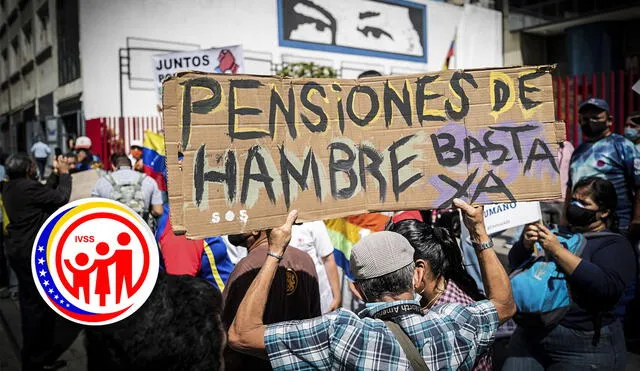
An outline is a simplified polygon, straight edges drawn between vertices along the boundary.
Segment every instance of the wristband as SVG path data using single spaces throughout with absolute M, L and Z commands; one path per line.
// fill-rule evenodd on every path
M 480 243 L 472 242 L 472 245 L 477 253 L 478 252 L 485 250 L 489 248 L 493 248 L 494 246 L 492 239 L 488 239 L 490 240 L 488 242 Z
M 283 259 L 283 256 L 282 255 L 278 255 L 274 253 L 270 252 L 267 252 L 267 255 L 275 258 L 279 261 Z

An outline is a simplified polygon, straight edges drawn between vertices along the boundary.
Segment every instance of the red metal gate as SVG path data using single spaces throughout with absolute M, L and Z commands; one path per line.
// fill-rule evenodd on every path
M 614 132 L 622 133 L 627 115 L 632 112 L 640 110 L 640 96 L 631 90 L 631 87 L 640 76 L 623 70 L 586 75 L 558 77 L 553 79 L 556 101 L 556 115 L 559 120 L 565 121 L 567 130 L 567 140 L 577 146 L 583 140 L 578 121 L 578 105 L 583 101 L 589 98 L 594 97 L 605 99 L 609 104 L 614 123 Z
M 109 161 L 111 154 L 119 152 L 127 152 L 130 146 L 131 142 L 135 140 L 144 141 L 144 132 L 149 131 L 159 133 L 163 131 L 162 121 L 160 117 L 108 117 L 92 119 L 86 121 L 86 132 L 88 137 L 92 140 L 93 146 L 92 151 L 101 158 L 105 168 L 110 169 L 111 165 Z

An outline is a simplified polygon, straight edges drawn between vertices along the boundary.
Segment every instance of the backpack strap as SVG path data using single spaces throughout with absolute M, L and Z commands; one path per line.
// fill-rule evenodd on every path
M 111 184 L 114 189 L 119 185 L 116 181 L 112 176 L 111 173 L 106 173 L 105 176 L 106 180 Z
M 392 332 L 404 351 L 406 356 L 412 367 L 413 371 L 430 371 L 426 363 L 420 354 L 417 348 L 402 328 L 396 323 L 392 321 L 388 320 L 384 322 L 387 326 Z

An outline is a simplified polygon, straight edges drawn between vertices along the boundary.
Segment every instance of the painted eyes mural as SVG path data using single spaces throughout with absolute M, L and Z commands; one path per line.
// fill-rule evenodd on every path
M 426 63 L 426 9 L 425 5 L 400 0 L 278 0 L 279 13 L 280 45 L 283 46 L 371 56 L 415 61 Z

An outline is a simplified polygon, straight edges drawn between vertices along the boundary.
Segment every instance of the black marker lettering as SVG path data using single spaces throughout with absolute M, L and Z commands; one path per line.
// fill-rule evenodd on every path
M 464 139 L 465 153 L 466 161 L 468 165 L 470 163 L 472 154 L 476 153 L 480 153 L 483 159 L 487 162 L 487 149 L 474 137 L 469 136 Z
M 453 91 L 457 94 L 460 99 L 460 111 L 455 111 L 452 104 L 449 99 L 446 100 L 445 105 L 445 109 L 449 118 L 452 120 L 457 121 L 464 119 L 468 112 L 469 108 L 469 100 L 464 89 L 461 85 L 460 80 L 463 79 L 468 83 L 475 88 L 479 88 L 475 80 L 471 74 L 464 72 L 455 71 L 452 76 L 450 82 Z
M 182 129 L 182 151 L 186 150 L 190 140 L 191 120 L 191 113 L 201 114 L 205 114 L 216 108 L 221 103 L 221 88 L 219 83 L 215 79 L 204 77 L 200 77 L 185 81 L 181 83 L 184 87 L 183 100 Z M 192 102 L 191 95 L 191 90 L 194 88 L 208 88 L 212 93 L 212 97 L 194 102 Z
M 523 174 L 526 174 L 531 168 L 533 162 L 537 161 L 541 161 L 548 160 L 556 173 L 560 173 L 558 168 L 554 157 L 547 145 L 543 141 L 538 138 L 536 138 L 533 143 L 527 159 L 525 164 Z M 536 153 L 538 146 L 542 149 L 543 153 Z
M 359 159 L 360 181 L 364 190 L 367 190 L 366 173 L 368 173 L 374 177 L 378 181 L 379 195 L 380 202 L 384 202 L 386 198 L 386 180 L 380 169 L 380 167 L 383 161 L 383 155 L 374 148 L 367 145 L 358 145 L 359 153 Z M 365 165 L 365 156 L 369 158 L 372 161 L 367 165 Z
M 249 148 L 247 159 L 245 163 L 241 196 L 241 203 L 245 205 L 247 198 L 251 180 L 263 183 L 265 190 L 270 201 L 275 204 L 276 202 L 275 194 L 272 185 L 273 179 L 269 174 L 267 166 L 263 155 L 260 153 L 261 147 L 257 145 Z M 254 159 L 258 166 L 259 172 L 257 173 L 251 173 L 251 170 Z
M 399 173 L 402 167 L 406 166 L 418 156 L 416 154 L 409 156 L 398 162 L 397 154 L 397 150 L 411 140 L 416 135 L 410 135 L 402 138 L 391 145 L 388 149 L 390 153 L 390 157 L 392 180 L 392 187 L 396 202 L 399 201 L 400 194 L 421 178 L 423 177 L 423 173 L 417 173 L 413 175 L 408 179 L 401 183 L 399 179 Z
M 510 202 L 516 202 L 515 198 L 500 178 L 494 174 L 493 170 L 489 170 L 487 174 L 480 181 L 478 185 L 475 190 L 473 197 L 471 199 L 471 203 L 475 202 L 479 196 L 483 193 L 501 193 L 507 196 Z M 488 182 L 491 179 L 496 184 L 492 186 L 487 186 Z
M 295 124 L 295 100 L 293 88 L 289 87 L 288 90 L 288 107 L 286 107 L 281 97 L 276 90 L 274 86 L 271 90 L 270 106 L 269 111 L 269 127 L 275 127 L 276 123 L 276 117 L 277 113 L 276 109 L 279 109 L 285 119 L 290 135 L 293 139 L 296 139 L 297 135 Z
M 383 97 L 385 120 L 385 124 L 387 128 L 391 125 L 391 121 L 393 114 L 391 105 L 394 104 L 399 111 L 408 126 L 412 126 L 411 109 L 411 101 L 407 81 L 405 81 L 402 91 L 402 100 L 398 95 L 394 89 L 390 87 L 388 79 L 384 85 L 384 92 Z
M 452 167 L 458 165 L 463 159 L 463 151 L 455 147 L 456 139 L 451 133 L 441 133 L 439 134 L 432 134 L 431 139 L 434 149 L 435 154 L 439 164 L 446 167 Z M 448 141 L 444 144 L 440 144 L 440 139 Z
M 222 183 L 226 184 L 227 194 L 227 199 L 231 204 L 235 200 L 236 194 L 236 161 L 235 152 L 232 150 L 227 150 L 224 157 L 225 159 L 225 172 L 209 171 L 205 172 L 204 165 L 206 151 L 205 150 L 205 145 L 201 145 L 196 154 L 194 165 L 194 176 L 195 202 L 198 207 L 203 199 L 204 187 L 205 182 Z
M 531 87 L 526 85 L 527 80 L 532 80 L 545 75 L 545 73 L 537 71 L 519 77 L 519 98 L 521 103 L 523 107 L 527 110 L 531 109 L 541 104 L 542 102 L 533 100 L 527 97 L 526 98 L 526 93 L 538 92 L 540 89 L 536 87 Z
M 347 98 L 347 113 L 350 119 L 357 125 L 361 127 L 367 126 L 375 117 L 379 111 L 379 103 L 377 94 L 372 87 L 361 85 L 363 86 L 354 86 L 350 91 Z M 371 107 L 369 111 L 364 118 L 358 117 L 354 109 L 354 105 L 355 97 L 356 93 L 363 93 L 367 95 L 371 103 Z
M 532 125 L 522 125 L 518 126 L 511 126 L 493 127 L 489 127 L 490 130 L 508 132 L 511 134 L 512 138 L 513 147 L 516 154 L 517 159 L 521 161 L 523 160 L 521 144 L 519 134 L 536 129 L 536 126 Z
M 309 101 L 309 97 L 313 91 L 317 91 L 323 98 L 326 98 L 326 94 L 324 88 L 316 82 L 307 82 L 301 87 L 300 97 L 302 105 L 307 109 L 315 114 L 319 117 L 319 121 L 317 124 L 313 124 L 309 118 L 305 114 L 301 113 L 300 114 L 301 119 L 305 126 L 313 133 L 322 132 L 326 131 L 327 127 L 328 118 L 323 108 Z
M 329 144 L 328 148 L 330 152 L 329 163 L 329 167 L 331 191 L 332 197 L 337 200 L 350 198 L 355 192 L 358 182 L 357 175 L 353 168 L 356 156 L 350 146 L 341 142 L 334 142 Z M 349 186 L 338 190 L 336 174 L 341 171 L 346 174 L 349 180 Z M 335 155 L 335 151 L 341 151 L 347 155 L 347 159 L 336 160 Z
M 322 195 L 319 170 L 315 155 L 311 149 L 308 152 L 304 160 L 301 172 L 291 163 L 287 157 L 284 146 L 279 146 L 280 158 L 281 177 L 285 203 L 288 210 L 291 204 L 290 188 L 291 178 L 298 184 L 303 191 L 309 188 L 307 180 L 308 180 L 310 169 L 313 177 L 314 187 L 316 198 L 320 201 L 322 201 Z
M 494 133 L 494 131 L 490 130 L 484 134 L 483 138 L 488 151 L 492 152 L 495 151 L 500 151 L 503 153 L 490 163 L 494 166 L 498 166 L 502 164 L 507 161 L 509 161 L 513 158 L 509 157 L 508 158 L 509 152 L 506 146 L 500 144 L 494 143 L 489 139 Z
M 443 122 L 447 119 L 443 116 L 437 115 L 424 115 L 424 105 L 426 100 L 430 100 L 435 99 L 443 95 L 437 93 L 425 95 L 425 86 L 439 78 L 439 75 L 434 75 L 432 76 L 425 76 L 421 77 L 416 80 L 416 109 L 418 120 L 422 126 L 423 121 L 439 121 Z
M 275 131 L 275 125 L 269 124 L 269 133 L 260 130 L 244 131 L 240 131 L 236 132 L 236 115 L 258 115 L 263 112 L 261 109 L 250 107 L 236 107 L 236 89 L 257 89 L 262 86 L 265 86 L 258 80 L 236 80 L 234 79 L 229 81 L 229 92 L 228 115 L 228 127 L 231 140 L 238 139 L 242 140 L 259 138 L 269 136 L 273 138 Z
M 473 173 L 469 174 L 469 175 L 462 185 L 445 175 L 438 175 L 438 178 L 452 187 L 456 191 L 452 197 L 442 203 L 438 208 L 449 208 L 452 204 L 453 199 L 465 197 L 469 197 L 468 190 L 476 176 L 479 170 L 480 169 L 476 169 Z
M 506 104 L 509 98 L 511 93 L 508 85 L 502 80 L 496 79 L 493 86 L 494 92 L 495 102 L 491 110 L 498 113 Z

